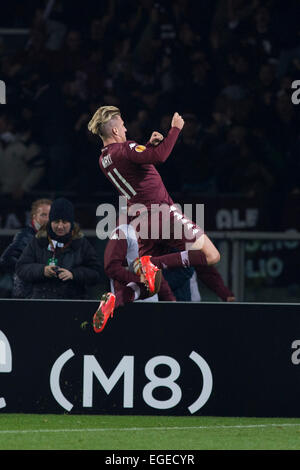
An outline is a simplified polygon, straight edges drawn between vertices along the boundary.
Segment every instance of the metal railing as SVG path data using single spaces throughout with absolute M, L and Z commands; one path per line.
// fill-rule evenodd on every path
M 241 232 L 237 231 L 213 232 L 208 232 L 208 234 L 212 240 L 219 242 L 218 246 L 222 256 L 222 261 L 219 269 L 226 285 L 230 283 L 229 275 L 231 271 L 231 287 L 238 301 L 245 301 L 245 282 L 246 276 L 245 263 L 245 259 L 247 243 L 251 242 L 267 242 L 271 243 L 280 242 L 290 242 L 290 248 L 296 249 L 300 240 L 300 233 L 294 230 L 289 230 L 284 232 Z M 299 278 L 295 279 L 295 283 L 299 283 Z

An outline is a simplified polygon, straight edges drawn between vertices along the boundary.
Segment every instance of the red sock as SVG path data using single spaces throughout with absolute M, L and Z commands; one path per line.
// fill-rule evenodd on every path
M 182 262 L 181 253 L 179 252 L 169 254 L 156 257 L 151 257 L 151 262 L 160 269 L 174 268 L 183 266 Z
M 157 257 L 151 257 L 151 262 L 159 268 L 162 269 L 168 269 L 172 268 L 194 266 L 203 265 L 207 265 L 207 260 L 205 254 L 200 250 L 191 250 L 185 251 L 172 253 L 164 255 Z
M 134 290 L 129 287 L 125 286 L 124 287 L 115 292 L 116 298 L 115 308 L 117 308 L 124 305 L 124 304 L 129 303 L 134 301 Z
M 207 265 L 207 260 L 205 255 L 202 250 L 189 250 L 188 253 L 189 262 L 190 266 L 200 266 Z

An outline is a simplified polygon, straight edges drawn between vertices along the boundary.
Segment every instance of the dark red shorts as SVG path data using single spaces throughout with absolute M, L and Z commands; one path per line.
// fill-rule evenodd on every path
M 204 230 L 198 225 L 187 217 L 174 206 L 165 206 L 159 206 L 159 209 L 154 209 L 141 213 L 138 217 L 132 218 L 130 222 L 135 227 L 139 242 L 139 252 L 140 256 L 148 255 L 157 256 L 173 251 L 184 251 L 189 249 L 189 245 L 193 244 L 200 236 L 204 234 Z

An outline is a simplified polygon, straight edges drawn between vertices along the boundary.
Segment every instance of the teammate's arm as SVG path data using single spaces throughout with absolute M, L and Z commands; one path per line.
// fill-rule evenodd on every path
M 134 273 L 130 272 L 123 264 L 126 259 L 127 249 L 127 240 L 124 234 L 122 237 L 119 230 L 116 233 L 116 238 L 109 239 L 105 249 L 104 256 L 104 269 L 105 273 L 108 277 L 124 284 L 131 282 L 140 282 L 139 276 Z

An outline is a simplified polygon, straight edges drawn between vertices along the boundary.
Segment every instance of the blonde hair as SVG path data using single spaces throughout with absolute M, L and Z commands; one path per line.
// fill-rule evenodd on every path
M 120 116 L 120 111 L 118 107 L 112 106 L 102 106 L 97 110 L 88 124 L 88 128 L 92 133 L 100 136 L 101 138 L 109 136 L 109 126 L 106 125 L 116 116 Z
M 32 217 L 36 214 L 39 207 L 43 205 L 47 205 L 51 206 L 53 201 L 51 199 L 41 198 L 43 199 L 39 199 L 33 202 L 31 206 L 31 217 Z

